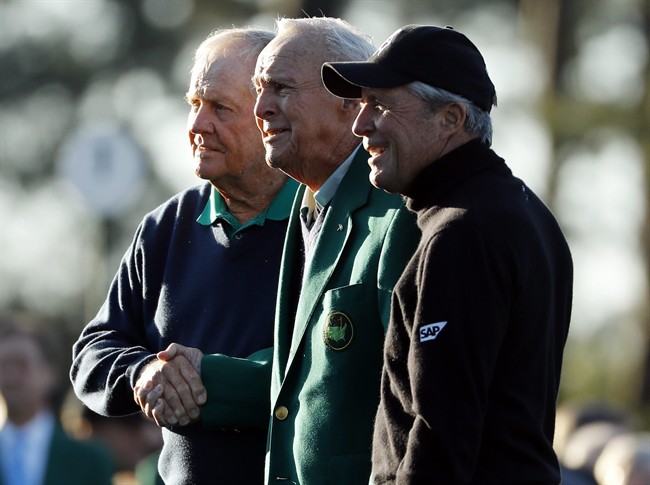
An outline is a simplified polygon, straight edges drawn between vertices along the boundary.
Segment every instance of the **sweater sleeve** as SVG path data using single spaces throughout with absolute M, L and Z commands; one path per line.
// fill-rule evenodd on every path
M 135 240 L 124 256 L 112 283 L 106 300 L 96 316 L 83 330 L 78 340 L 73 346 L 73 358 L 70 375 L 75 393 L 89 408 L 100 414 L 110 416 L 118 416 L 135 413 L 140 410 L 133 398 L 133 386 L 141 368 L 156 356 L 153 352 L 147 349 L 143 327 L 142 305 L 143 295 L 142 284 L 138 268 L 138 242 L 142 226 L 136 232 Z
M 201 365 L 201 377 L 207 392 L 208 399 L 202 410 L 202 422 L 205 427 L 267 427 L 270 414 L 270 383 L 273 348 L 267 348 L 256 352 L 244 359 L 231 357 L 220 354 L 207 355 L 203 357 Z

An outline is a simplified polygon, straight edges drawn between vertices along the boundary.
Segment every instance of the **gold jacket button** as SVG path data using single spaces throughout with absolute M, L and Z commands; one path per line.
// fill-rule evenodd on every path
M 288 416 L 289 412 L 286 406 L 280 406 L 278 407 L 277 407 L 274 414 L 277 419 L 283 421 L 281 420 L 285 420 Z

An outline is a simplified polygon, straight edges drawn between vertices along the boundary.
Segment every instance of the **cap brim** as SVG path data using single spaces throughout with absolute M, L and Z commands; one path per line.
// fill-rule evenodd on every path
M 325 63 L 322 67 L 322 80 L 326 88 L 334 95 L 343 98 L 361 98 L 361 92 L 362 88 L 387 88 L 394 87 L 406 84 L 413 80 L 384 68 L 375 62 L 364 62 L 331 62 Z

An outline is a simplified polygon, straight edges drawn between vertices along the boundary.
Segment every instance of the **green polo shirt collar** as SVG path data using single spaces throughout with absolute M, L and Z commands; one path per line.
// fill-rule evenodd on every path
M 212 225 L 216 220 L 220 219 L 228 223 L 233 231 L 233 235 L 242 230 L 253 225 L 263 225 L 267 219 L 276 221 L 280 221 L 288 218 L 290 214 L 292 204 L 298 185 L 296 181 L 287 176 L 287 180 L 267 209 L 248 221 L 244 224 L 240 224 L 238 220 L 229 212 L 226 204 L 223 198 L 216 188 L 212 187 L 212 191 L 209 199 L 203 211 L 197 219 L 197 222 L 206 226 Z

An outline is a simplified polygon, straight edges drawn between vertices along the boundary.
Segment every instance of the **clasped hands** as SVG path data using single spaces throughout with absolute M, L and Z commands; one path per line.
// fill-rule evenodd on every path
M 139 405 L 146 416 L 154 420 L 158 426 L 170 428 L 177 425 L 183 426 L 196 421 L 200 418 L 200 407 L 207 401 L 207 392 L 200 377 L 202 352 L 195 348 L 190 348 L 172 342 L 167 348 L 156 355 L 157 359 L 146 365 L 140 373 L 133 391 L 134 400 Z

